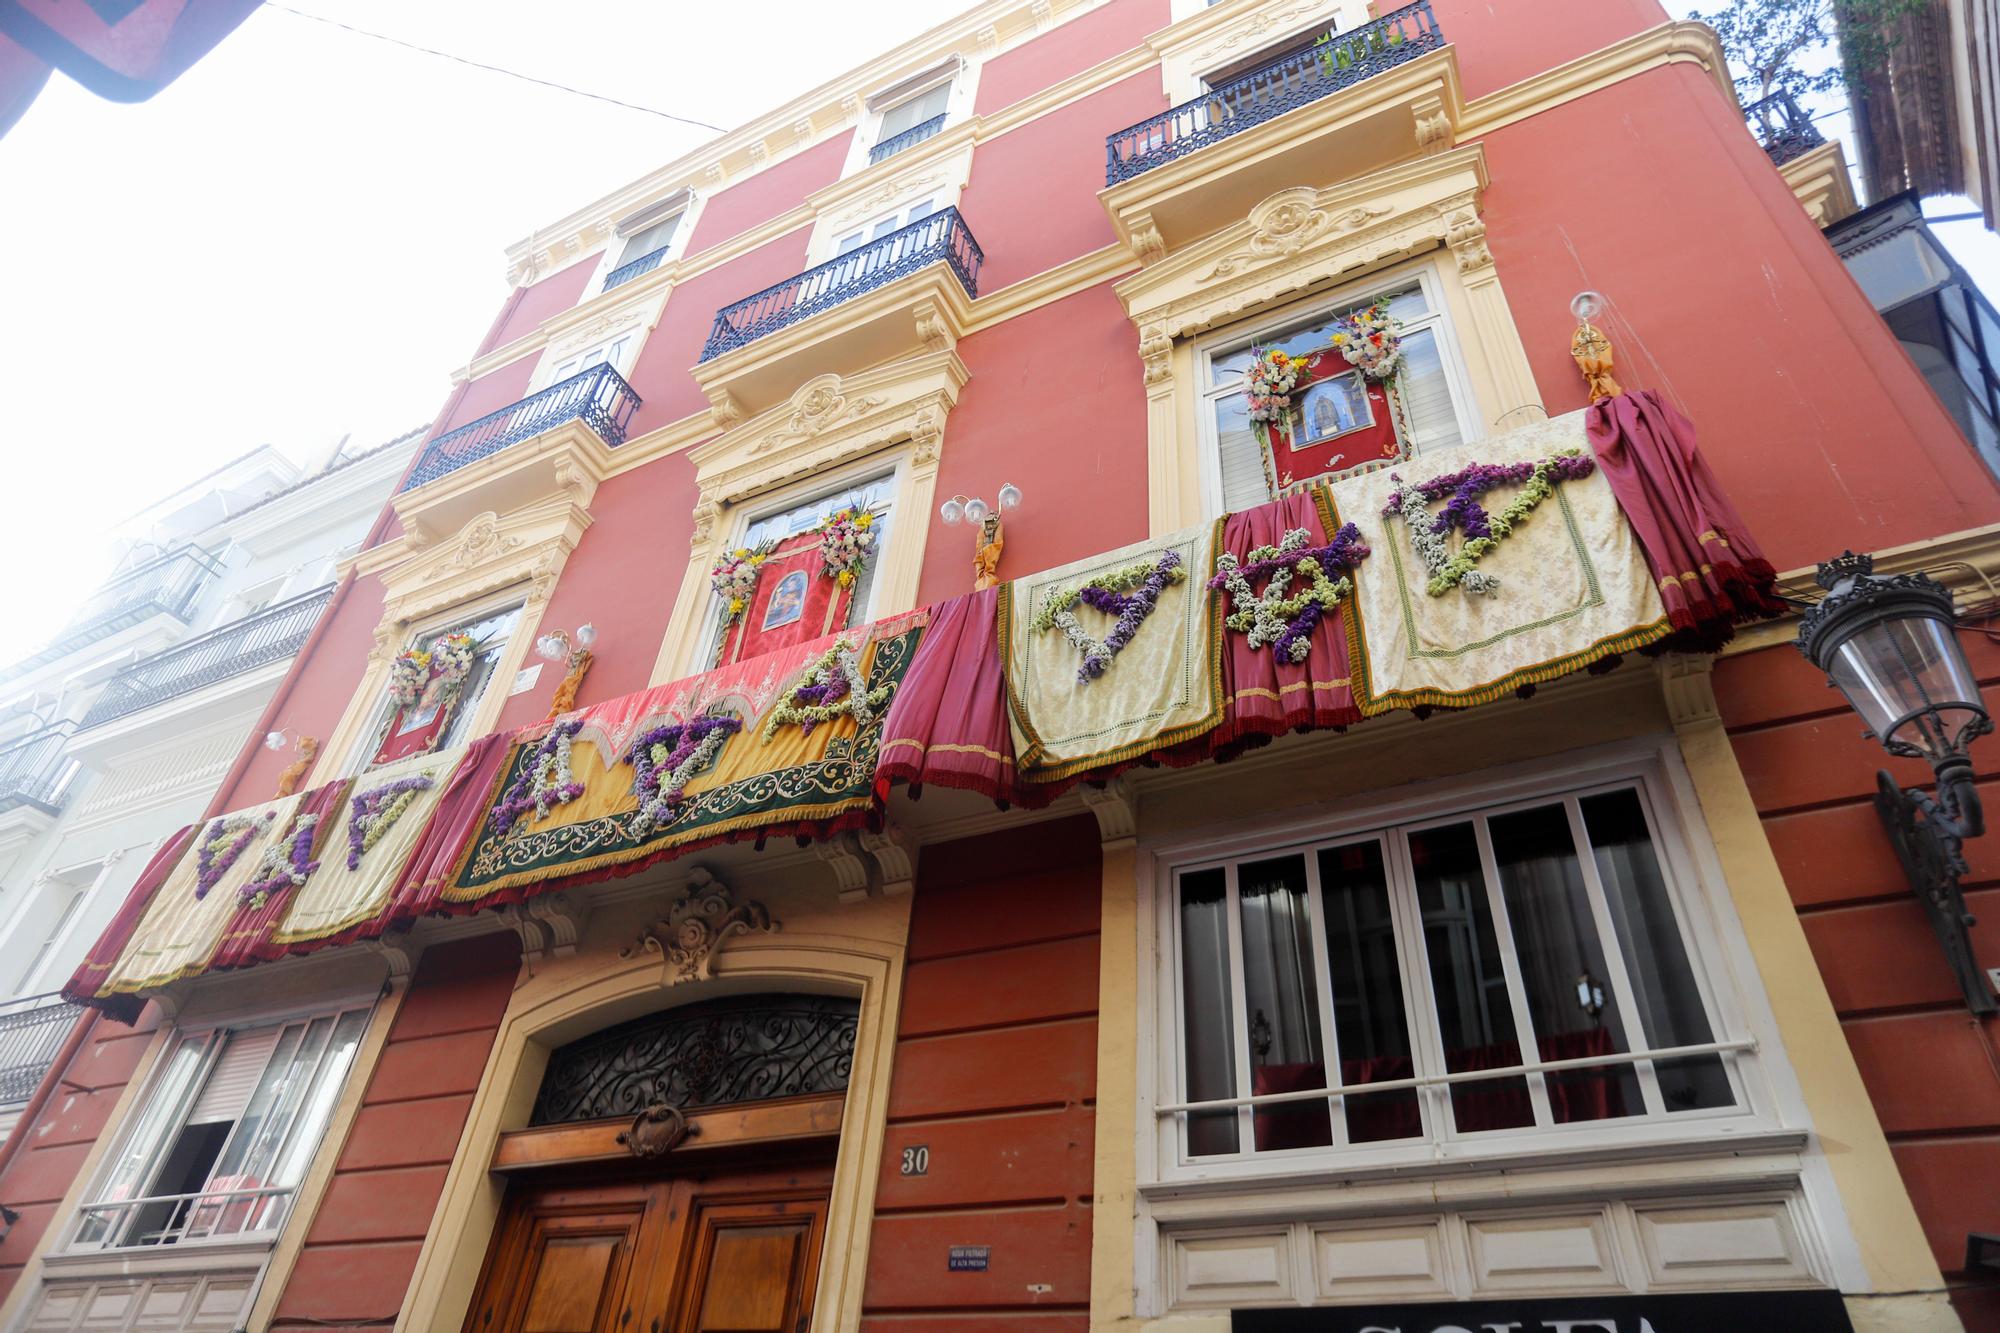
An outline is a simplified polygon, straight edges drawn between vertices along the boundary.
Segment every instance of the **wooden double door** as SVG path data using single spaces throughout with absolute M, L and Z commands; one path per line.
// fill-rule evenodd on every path
M 589 1176 L 567 1171 L 562 1179 L 514 1178 L 466 1327 L 468 1333 L 808 1333 L 832 1176 L 830 1163 L 806 1161 L 663 1173 L 635 1162 Z

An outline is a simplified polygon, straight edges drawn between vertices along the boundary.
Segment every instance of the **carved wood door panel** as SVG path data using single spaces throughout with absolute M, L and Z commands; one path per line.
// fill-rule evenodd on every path
M 714 1195 L 697 1198 L 688 1224 L 687 1253 L 675 1303 L 675 1333 L 798 1333 L 807 1330 L 827 1212 L 827 1195 L 819 1194 L 743 1202 Z
M 633 1289 L 653 1266 L 652 1233 L 662 1230 L 669 1192 L 665 1182 L 526 1189 L 515 1192 L 498 1231 L 478 1297 L 468 1317 L 467 1328 L 475 1333 L 616 1333 L 630 1326 L 628 1310 Z

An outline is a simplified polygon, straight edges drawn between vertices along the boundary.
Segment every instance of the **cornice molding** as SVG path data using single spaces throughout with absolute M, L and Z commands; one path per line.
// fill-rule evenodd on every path
M 1706 24 L 1682 20 L 1663 23 L 1467 103 L 1458 130 L 1461 139 L 1491 133 L 1645 72 L 1674 64 L 1693 64 L 1708 74 L 1734 106 L 1738 103 L 1718 37 Z
M 1822 228 L 1851 216 L 1859 207 L 1842 143 L 1836 138 L 1781 166 L 1779 171 L 1815 226 Z

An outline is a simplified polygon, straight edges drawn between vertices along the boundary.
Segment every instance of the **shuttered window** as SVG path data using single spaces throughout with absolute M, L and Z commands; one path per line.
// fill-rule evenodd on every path
M 189 1125 L 237 1120 L 255 1088 L 284 1029 L 272 1028 L 233 1036 L 226 1043 L 186 1120 Z

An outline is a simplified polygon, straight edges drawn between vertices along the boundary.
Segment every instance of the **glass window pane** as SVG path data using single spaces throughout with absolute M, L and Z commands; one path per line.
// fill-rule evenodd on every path
M 1184 1097 L 1190 1102 L 1234 1097 L 1234 1057 L 1225 873 L 1218 868 L 1180 876 L 1181 999 L 1184 1034 Z M 1191 1113 L 1187 1118 L 1188 1153 L 1193 1157 L 1238 1151 L 1237 1114 L 1232 1110 Z
M 1628 789 L 1584 798 L 1579 803 L 1647 1044 L 1653 1048 L 1706 1044 L 1715 1038 L 1695 981 L 1637 791 Z M 1735 1102 L 1720 1056 L 1710 1055 L 1660 1063 L 1655 1067 L 1667 1111 L 1727 1107 Z
M 1627 1051 L 1624 1028 L 1563 804 L 1556 804 L 1491 818 L 1488 828 L 1540 1060 L 1572 1060 Z M 1636 1077 L 1629 1065 L 1547 1073 L 1545 1077 L 1551 1110 L 1556 1123 L 1604 1119 L 1645 1112 Z
M 1416 448 L 1425 451 L 1456 447 L 1463 439 L 1435 331 L 1426 328 L 1403 337 L 1404 366 L 1396 382 L 1403 397 L 1406 427 Z
M 677 213 L 664 220 L 655 223 L 628 237 L 621 251 L 619 261 L 622 266 L 669 245 L 680 221 L 681 215 Z
M 1309 903 L 1304 856 L 1295 855 L 1242 865 L 1239 870 L 1239 901 L 1253 1095 L 1290 1092 L 1327 1086 L 1319 1020 L 1318 985 L 1313 962 Z M 1332 1141 L 1328 1102 L 1305 1101 L 1257 1110 L 1253 1115 L 1255 1148 L 1260 1151 L 1329 1146 Z
M 187 1107 L 195 1075 L 202 1066 L 207 1037 L 180 1040 L 163 1067 L 163 1071 L 139 1119 L 133 1127 L 113 1167 L 95 1196 L 95 1203 L 118 1203 L 141 1196 L 143 1183 L 168 1132 L 178 1127 Z M 87 1214 L 77 1239 L 79 1244 L 105 1244 L 118 1229 L 124 1214 L 103 1212 Z
M 1415 832 L 1409 839 L 1433 992 L 1447 1072 L 1458 1073 L 1513 1066 L 1522 1062 L 1473 826 L 1465 823 Z M 1460 1133 L 1533 1126 L 1534 1114 L 1525 1078 L 1518 1076 L 1452 1084 L 1453 1119 Z
M 1341 1085 L 1352 1085 L 1408 1079 L 1415 1075 L 1396 938 L 1381 846 L 1375 841 L 1319 851 L 1318 859 L 1329 956 L 1328 972 L 1332 993 Z M 1344 1101 L 1348 1141 L 1362 1143 L 1417 1137 L 1423 1132 L 1416 1089 L 1345 1097 Z
M 1223 510 L 1233 512 L 1252 508 L 1273 498 L 1261 444 L 1249 419 L 1246 394 L 1237 393 L 1216 401 L 1214 405 L 1221 470 Z

